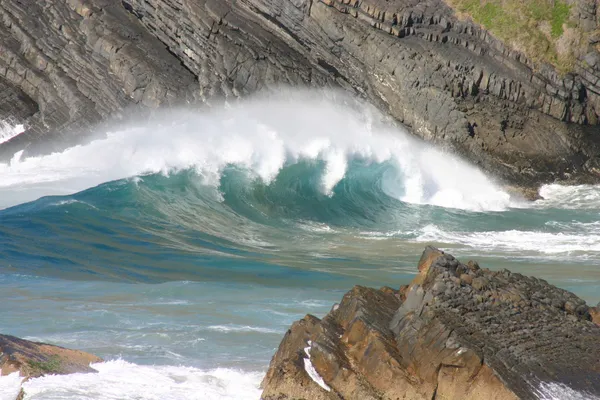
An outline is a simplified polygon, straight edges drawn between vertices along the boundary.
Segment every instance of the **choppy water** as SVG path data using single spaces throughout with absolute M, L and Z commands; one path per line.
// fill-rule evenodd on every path
M 291 92 L 279 98 L 257 99 L 211 112 L 173 111 L 146 121 L 124 124 L 91 143 L 46 156 L 23 159 L 18 155 L 8 164 L 0 164 L 0 332 L 90 351 L 109 360 L 96 366 L 100 374 L 35 379 L 24 384 L 29 399 L 258 399 L 260 380 L 288 325 L 308 312 L 321 317 L 354 284 L 397 287 L 412 280 L 423 245 L 430 242 L 466 259 L 475 257 L 482 265 L 533 274 L 572 291 L 594 304 L 600 300 L 600 187 L 591 186 L 565 187 L 554 185 L 543 187 L 544 200 L 529 204 L 511 197 L 476 168 L 410 137 L 402 129 L 389 125 L 369 107 L 337 94 Z M 14 376 L 0 379 L 0 400 L 18 390 L 18 379 Z

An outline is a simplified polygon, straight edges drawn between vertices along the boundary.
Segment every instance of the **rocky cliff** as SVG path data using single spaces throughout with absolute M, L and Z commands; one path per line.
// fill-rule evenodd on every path
M 374 289 L 356 286 L 322 320 L 310 315 L 293 324 L 286 334 L 273 358 L 263 383 L 263 400 L 310 399 L 489 399 L 596 398 L 600 395 L 600 327 L 591 321 L 590 308 L 574 294 L 554 287 L 543 280 L 505 271 L 495 272 L 480 268 L 476 262 L 465 264 L 436 249 L 427 247 L 419 263 L 419 274 L 411 284 L 399 291 L 388 288 Z
M 570 0 L 569 24 L 580 31 L 587 42 L 579 45 L 583 49 L 568 74 L 518 51 L 515 45 L 503 42 L 441 0 L 127 0 L 120 2 L 104 0 L 4 0 L 0 5 L 0 119 L 13 114 L 30 129 L 0 147 L 0 157 L 6 159 L 21 148 L 39 152 L 41 142 L 62 146 L 80 139 L 95 123 L 122 115 L 132 107 L 151 109 L 162 106 L 208 103 L 220 98 L 236 98 L 283 84 L 297 86 L 342 87 L 366 98 L 411 128 L 416 135 L 456 151 L 507 181 L 527 185 L 554 180 L 595 181 L 600 180 L 600 65 L 598 20 L 600 12 L 594 0 Z

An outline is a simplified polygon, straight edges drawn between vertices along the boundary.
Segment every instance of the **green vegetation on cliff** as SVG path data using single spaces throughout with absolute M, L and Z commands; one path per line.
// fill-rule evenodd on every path
M 563 0 L 446 0 L 461 14 L 471 17 L 474 21 L 487 29 L 497 37 L 523 53 L 535 61 L 544 61 L 553 65 L 561 72 L 569 72 L 573 67 L 580 45 L 585 42 L 582 32 L 569 22 L 570 6 Z

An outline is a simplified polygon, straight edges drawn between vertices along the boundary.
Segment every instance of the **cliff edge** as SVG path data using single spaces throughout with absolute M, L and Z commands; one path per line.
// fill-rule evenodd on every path
M 6 160 L 25 147 L 27 155 L 60 148 L 81 140 L 96 123 L 125 115 L 133 107 L 140 109 L 211 103 L 218 99 L 236 99 L 261 90 L 274 90 L 280 85 L 343 88 L 368 100 L 412 129 L 413 134 L 456 152 L 505 181 L 525 187 L 551 181 L 592 182 L 600 181 L 600 9 L 594 0 L 535 0 L 536 8 L 526 9 L 533 17 L 517 24 L 513 14 L 507 13 L 511 2 L 456 0 L 126 0 L 119 2 L 104 0 L 7 0 L 0 3 L 0 120 L 10 116 L 27 127 L 27 131 L 0 145 L 0 159 Z
M 555 287 L 540 279 L 510 272 L 482 269 L 474 262 L 463 264 L 450 255 L 428 246 L 419 263 L 419 274 L 409 286 L 397 291 L 389 288 L 375 289 L 356 286 L 322 320 L 310 315 L 293 324 L 286 334 L 273 358 L 263 382 L 263 400 L 308 399 L 536 399 L 558 394 L 566 398 L 597 398 L 600 394 L 600 327 L 593 322 L 589 307 L 574 294 Z

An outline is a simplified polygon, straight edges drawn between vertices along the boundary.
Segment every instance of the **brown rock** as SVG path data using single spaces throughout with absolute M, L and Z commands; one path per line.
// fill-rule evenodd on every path
M 600 326 L 600 307 L 596 306 L 597 307 L 590 307 L 589 312 L 592 322 L 596 323 L 595 324 Z
M 565 300 L 577 306 L 574 311 L 586 305 L 573 294 L 552 286 L 545 281 L 503 271 L 477 270 L 478 277 L 471 280 L 475 290 L 463 285 L 469 274 L 462 274 L 457 283 L 451 278 L 461 271 L 474 268 L 475 263 L 468 267 L 449 255 L 428 246 L 419 264 L 420 273 L 408 287 L 401 291 L 403 300 L 399 301 L 394 291 L 384 288 L 377 290 L 357 286 L 345 295 L 340 304 L 321 320 L 311 316 L 293 324 L 272 360 L 263 384 L 263 400 L 306 399 L 462 399 L 537 399 L 544 394 L 538 382 L 554 382 L 591 395 L 600 395 L 600 360 L 597 356 L 597 347 L 600 342 L 600 327 L 588 320 L 597 317 L 599 310 L 590 307 L 589 312 L 568 313 L 552 304 Z M 308 361 L 318 376 L 314 379 L 308 374 Z
M 413 280 L 412 284 L 420 284 L 427 274 L 432 263 L 445 253 L 431 246 L 427 246 L 424 251 L 419 261 L 418 266 L 419 275 Z
M 473 277 L 470 275 L 466 274 L 462 274 L 460 277 L 460 279 L 464 284 L 471 285 L 473 281 Z
M 32 377 L 37 377 L 49 374 L 67 374 L 79 372 L 96 372 L 89 364 L 102 361 L 99 357 L 82 351 L 68 349 L 44 343 L 27 341 L 13 336 L 5 335 L 0 335 L 0 375 L 7 375 L 14 372 L 19 371 L 22 376 L 27 378 Z
M 471 260 L 467 263 L 467 267 L 472 271 L 478 271 L 480 269 L 479 264 L 475 261 Z
M 399 292 L 400 300 L 403 302 L 406 298 L 406 294 L 409 287 L 409 285 L 402 285 L 401 287 L 400 285 Z
M 477 277 L 472 280 L 472 286 L 473 288 L 478 290 L 482 290 L 486 289 L 489 283 L 489 280 L 484 277 Z

